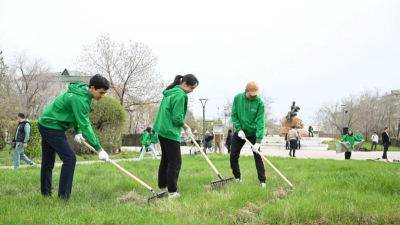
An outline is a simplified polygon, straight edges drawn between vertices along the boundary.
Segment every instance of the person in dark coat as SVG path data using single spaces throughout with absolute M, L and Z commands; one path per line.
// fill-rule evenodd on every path
M 232 139 L 231 141 L 232 137 L 232 130 L 230 129 L 229 128 L 228 133 L 226 140 L 226 146 L 228 150 L 228 154 L 230 154 L 231 148 Z
M 385 129 L 381 136 L 382 136 L 382 140 L 384 148 L 383 157 L 382 155 L 382 160 L 387 160 L 387 152 L 389 148 L 389 145 L 391 145 L 391 140 L 389 134 L 389 128 L 387 127 L 385 127 Z

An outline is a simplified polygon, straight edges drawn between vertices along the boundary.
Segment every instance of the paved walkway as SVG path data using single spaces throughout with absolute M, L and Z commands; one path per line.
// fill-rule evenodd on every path
M 330 150 L 323 151 L 319 150 L 296 150 L 296 158 L 301 158 L 305 159 L 309 158 L 314 159 L 327 159 L 344 160 L 344 153 L 336 154 L 336 151 Z M 378 158 L 382 158 L 382 151 L 373 151 L 371 152 L 353 152 L 351 158 L 351 159 L 356 160 L 362 160 Z M 289 151 L 280 149 L 268 149 L 262 148 L 262 152 L 265 156 L 284 157 L 289 157 Z M 400 159 L 400 151 L 390 151 L 387 153 L 389 159 Z M 249 146 L 245 145 L 241 151 L 241 155 L 253 155 L 251 150 Z M 190 154 L 190 152 L 193 152 L 194 148 L 183 146 L 181 149 L 182 154 Z M 83 161 L 77 162 L 78 165 L 83 164 L 91 164 L 101 162 L 103 162 L 99 160 L 95 161 Z M 122 150 L 133 151 L 139 151 L 139 147 L 122 147 Z M 118 162 L 123 161 L 138 161 L 138 158 L 132 158 L 130 159 L 115 159 L 114 161 Z M 13 169 L 13 166 L 0 166 L 0 169 Z M 55 166 L 61 166 L 63 163 L 56 163 Z M 21 165 L 21 168 L 28 167 L 30 165 Z M 145 158 L 151 159 L 150 153 L 149 155 Z M 40 163 L 39 165 L 35 165 L 40 168 Z M 225 154 L 227 152 L 225 148 Z

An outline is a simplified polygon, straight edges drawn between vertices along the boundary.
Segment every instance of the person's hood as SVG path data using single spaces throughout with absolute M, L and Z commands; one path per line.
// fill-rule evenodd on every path
M 184 90 L 178 85 L 175 86 L 175 87 L 168 90 L 163 91 L 164 98 L 165 97 L 166 97 L 177 94 L 186 94 Z
M 70 92 L 81 96 L 90 97 L 90 98 L 92 97 L 88 90 L 88 85 L 85 83 L 75 83 L 71 82 L 68 87 L 68 92 Z
M 350 136 L 354 135 L 354 131 L 351 129 L 349 129 L 347 134 Z M 350 130 L 352 133 L 353 134 L 349 134 Z

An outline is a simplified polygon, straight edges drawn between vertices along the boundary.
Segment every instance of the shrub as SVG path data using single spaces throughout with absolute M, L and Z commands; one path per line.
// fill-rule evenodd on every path
M 32 158 L 38 156 L 40 156 L 42 151 L 41 142 L 41 136 L 38 130 L 38 121 L 36 120 L 30 120 L 29 122 L 31 127 L 30 138 L 28 146 L 24 151 L 24 152 L 28 157 Z
M 91 124 L 94 131 L 98 137 L 103 148 L 108 152 L 114 152 L 121 147 L 121 134 L 123 130 L 126 118 L 126 114 L 124 109 L 117 100 L 109 96 L 105 96 L 104 98 L 98 101 L 94 100 L 92 106 L 90 117 Z M 75 133 L 73 130 L 67 131 L 67 136 L 70 143 L 76 154 L 88 153 L 88 150 L 81 145 L 73 141 Z

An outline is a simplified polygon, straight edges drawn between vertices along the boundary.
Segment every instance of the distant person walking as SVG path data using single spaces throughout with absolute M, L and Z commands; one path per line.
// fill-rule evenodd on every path
M 313 134 L 313 127 L 310 125 L 308 129 L 309 133 L 309 137 L 314 137 Z
M 30 128 L 29 119 L 25 118 L 25 115 L 22 113 L 18 113 L 18 114 L 17 118 L 19 122 L 13 141 L 14 144 L 15 142 L 15 149 L 13 157 L 14 164 L 14 168 L 19 168 L 20 166 L 20 159 L 24 160 L 27 164 L 32 165 L 36 164 L 24 154 L 24 149 L 28 147 L 28 142 L 30 138 Z
M 289 150 L 290 149 L 290 145 L 288 144 L 290 144 L 288 138 L 288 133 L 286 133 L 285 138 L 286 146 L 286 150 Z
M 390 144 L 391 146 L 391 141 L 389 133 L 389 128 L 387 127 L 385 127 L 384 131 L 381 136 L 382 136 L 382 141 L 384 148 L 384 150 L 382 158 L 383 160 L 387 160 L 387 152 L 389 148 Z
M 223 149 L 221 147 L 222 138 L 222 134 L 214 134 L 214 141 L 215 149 L 214 153 L 217 153 L 217 148 L 220 155 L 221 154 L 223 153 Z
M 375 150 L 376 152 L 376 148 L 378 143 L 378 138 L 379 138 L 376 131 L 375 133 L 374 131 L 374 133 L 371 137 L 372 142 L 371 147 L 371 151 Z M 375 149 L 372 148 L 375 146 Z
M 301 136 L 298 130 L 297 132 L 298 136 L 297 141 L 297 149 L 300 149 L 301 145 L 300 140 L 301 142 Z
M 139 158 L 139 161 L 143 159 L 143 157 L 147 150 L 150 150 L 152 152 L 154 160 L 155 159 L 157 159 L 157 152 L 156 154 L 155 150 L 151 144 L 150 136 L 151 128 L 152 127 L 147 127 L 145 131 L 143 133 L 140 139 L 138 139 L 142 141 L 142 149 L 141 154 Z
M 226 140 L 226 146 L 228 150 L 228 154 L 232 153 L 231 152 L 232 136 L 233 136 L 231 128 L 230 130 L 229 128 L 228 133 Z
M 295 151 L 297 147 L 298 132 L 296 131 L 295 126 L 292 126 L 292 128 L 288 133 L 288 138 L 290 142 L 290 149 L 289 156 L 292 157 L 292 150 L 293 152 L 293 157 L 295 157 Z

